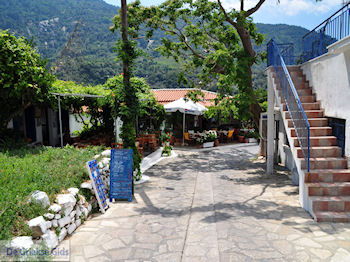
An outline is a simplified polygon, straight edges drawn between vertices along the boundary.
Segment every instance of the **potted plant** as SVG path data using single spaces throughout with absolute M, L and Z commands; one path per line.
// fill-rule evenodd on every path
M 162 132 L 162 134 L 160 136 L 160 140 L 161 142 L 164 147 L 166 146 L 170 146 L 171 139 L 172 137 L 172 133 L 170 132 Z
M 252 129 L 248 131 L 246 135 L 247 140 L 249 140 L 246 142 L 251 143 L 257 143 L 257 139 L 259 138 L 259 134 L 253 129 Z
M 214 146 L 214 142 L 217 138 L 217 135 L 215 131 L 208 131 L 210 132 L 206 133 L 203 139 L 203 148 L 207 148 L 212 147 Z
M 215 138 L 214 145 L 216 147 L 220 145 L 220 142 L 218 138 L 216 140 Z
M 241 129 L 240 132 L 238 134 L 238 140 L 240 143 L 244 143 L 245 141 L 245 134 Z
M 198 147 L 199 148 L 203 147 L 204 139 L 204 137 L 202 136 L 198 136 L 200 137 L 196 137 L 195 140 L 195 141 Z
M 167 157 L 171 156 L 172 146 L 168 145 L 164 145 L 162 153 L 162 156 L 166 156 Z

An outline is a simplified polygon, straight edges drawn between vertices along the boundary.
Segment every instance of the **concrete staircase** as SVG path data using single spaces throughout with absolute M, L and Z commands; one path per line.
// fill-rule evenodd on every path
M 310 152 L 311 156 L 310 161 L 310 172 L 307 174 L 307 166 L 294 129 L 292 121 L 282 98 L 283 111 L 283 115 L 287 121 L 291 138 L 294 143 L 295 154 L 300 162 L 301 169 L 305 170 L 305 183 L 308 193 L 311 214 L 317 222 L 350 222 L 350 171 L 348 168 L 347 159 L 342 156 L 341 148 L 337 146 L 337 138 L 332 135 L 332 128 L 328 126 L 328 119 L 324 117 L 324 110 L 322 110 L 320 102 L 316 101 L 316 97 L 305 76 L 299 67 L 289 67 L 289 71 L 311 126 L 310 131 Z

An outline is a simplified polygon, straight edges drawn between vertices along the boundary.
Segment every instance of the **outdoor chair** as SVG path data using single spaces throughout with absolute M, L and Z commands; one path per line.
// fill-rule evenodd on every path
M 184 135 L 184 139 L 186 143 L 190 145 L 190 144 L 194 144 L 194 140 L 192 138 L 191 140 L 190 133 L 186 132 L 182 135 Z
M 227 142 L 232 142 L 234 137 L 233 135 L 234 135 L 235 130 L 229 130 L 227 136 Z

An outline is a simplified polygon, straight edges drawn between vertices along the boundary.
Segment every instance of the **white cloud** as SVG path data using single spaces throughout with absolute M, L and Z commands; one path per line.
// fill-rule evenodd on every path
M 280 4 L 281 11 L 285 12 L 287 15 L 292 16 L 305 12 L 308 13 L 324 13 L 328 12 L 334 8 L 334 7 L 339 6 L 340 8 L 340 0 L 339 1 L 335 0 L 324 0 L 320 2 L 316 2 L 315 0 L 281 0 Z
M 222 0 L 222 3 L 225 8 L 231 9 L 233 8 L 239 10 L 240 8 L 240 0 Z M 244 9 L 246 10 L 255 6 L 258 1 L 254 0 L 245 0 L 244 3 Z
M 279 4 L 277 0 L 267 0 L 262 7 L 267 8 L 267 7 L 272 8 L 277 12 L 283 13 L 289 16 L 293 16 L 302 13 L 325 13 L 340 5 L 342 1 L 340 0 L 323 0 L 320 2 L 316 2 L 316 0 L 280 0 Z M 232 9 L 232 8 L 239 9 L 240 7 L 240 0 L 221 0 L 225 8 Z M 245 0 L 245 10 L 246 10 L 254 6 L 258 3 L 258 0 Z

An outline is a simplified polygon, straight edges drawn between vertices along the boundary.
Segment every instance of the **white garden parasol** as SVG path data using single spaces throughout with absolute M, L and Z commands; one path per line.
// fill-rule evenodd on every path
M 186 114 L 197 115 L 201 115 L 208 109 L 202 105 L 198 103 L 196 103 L 189 99 L 188 99 L 181 98 L 177 100 L 165 105 L 164 108 L 167 113 L 172 113 L 178 111 L 182 113 L 183 113 L 183 135 L 185 132 L 185 122 Z M 184 143 L 184 134 L 183 136 L 183 145 Z

